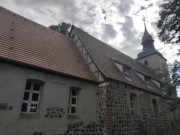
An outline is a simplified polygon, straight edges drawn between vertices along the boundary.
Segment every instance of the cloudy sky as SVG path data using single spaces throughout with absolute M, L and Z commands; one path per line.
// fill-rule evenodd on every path
M 143 16 L 145 17 L 146 21 L 146 25 L 149 32 L 153 37 L 155 41 L 154 43 L 156 48 L 162 53 L 164 57 L 168 59 L 168 63 L 172 62 L 176 59 L 180 61 L 180 57 L 176 55 L 178 49 L 180 49 L 180 44 L 170 45 L 165 45 L 159 41 L 157 36 L 158 30 L 156 27 L 156 23 L 158 19 L 159 6 L 163 0 L 0 0 L 0 6 L 8 9 L 27 18 L 45 26 L 55 25 L 64 21 L 75 25 L 81 28 L 85 31 L 115 48 L 128 55 L 133 58 L 136 58 L 138 52 L 142 51 L 141 40 L 144 31 Z

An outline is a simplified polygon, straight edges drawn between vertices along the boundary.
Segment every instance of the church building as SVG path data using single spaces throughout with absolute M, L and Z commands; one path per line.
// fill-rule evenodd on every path
M 178 135 L 180 132 L 180 118 L 177 114 L 179 110 L 172 112 L 169 109 L 168 103 L 171 99 L 166 96 L 165 87 L 163 86 L 164 74 L 167 70 L 166 60 L 163 56 L 154 46 L 154 41 L 152 37 L 148 32 L 146 26 L 142 40 L 143 50 L 138 53 L 137 59 L 132 58 L 115 49 L 73 25 L 68 37 L 10 11 L 0 6 L 0 135 Z

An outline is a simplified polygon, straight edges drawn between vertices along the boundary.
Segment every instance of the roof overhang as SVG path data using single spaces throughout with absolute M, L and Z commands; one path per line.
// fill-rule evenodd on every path
M 8 64 L 17 66 L 33 70 L 46 73 L 50 73 L 51 74 L 60 76 L 73 79 L 77 79 L 77 80 L 89 82 L 89 83 L 100 84 L 100 82 L 92 80 L 90 80 L 83 78 L 75 76 L 68 74 L 67 74 L 60 72 L 56 71 L 41 67 L 26 63 L 10 59 L 2 57 L 0 57 L 0 62 Z

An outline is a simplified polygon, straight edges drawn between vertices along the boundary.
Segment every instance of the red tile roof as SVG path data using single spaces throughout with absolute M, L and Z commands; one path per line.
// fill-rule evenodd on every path
M 86 79 L 91 80 L 97 80 L 89 68 L 86 64 L 83 58 L 76 47 L 73 40 L 63 35 L 43 26 L 25 18 L 18 15 L 1 7 L 0 8 L 0 57 L 1 57 L 29 64 L 39 67 L 66 74 Z

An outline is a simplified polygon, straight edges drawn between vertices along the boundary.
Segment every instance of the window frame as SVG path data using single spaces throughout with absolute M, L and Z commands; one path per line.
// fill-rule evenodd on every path
M 68 114 L 71 115 L 77 115 L 78 111 L 78 100 L 79 90 L 82 88 L 76 87 L 70 87 L 69 95 L 68 104 Z M 77 99 L 75 100 L 76 102 L 75 104 L 74 102 L 73 104 L 72 99 Z M 75 112 L 73 114 L 72 109 L 73 108 L 75 108 Z M 73 95 L 73 91 L 77 92 L 75 93 L 77 94 Z
M 146 60 L 145 59 L 144 63 L 147 67 L 148 64 L 148 61 Z
M 165 88 L 165 86 L 163 82 L 160 83 L 160 88 L 163 89 Z
M 157 99 L 156 98 L 152 98 L 152 102 L 153 112 L 153 116 L 155 117 L 159 117 L 159 111 L 160 113 L 159 107 L 159 103 Z
M 151 87 L 151 78 L 148 76 L 144 76 L 144 80 L 146 85 L 149 87 Z
M 128 80 L 131 80 L 131 76 L 130 72 L 131 68 L 129 66 L 125 65 L 123 67 L 123 73 L 124 77 Z
M 130 92 L 129 95 L 129 104 L 130 114 L 133 116 L 137 116 L 141 117 L 141 113 L 139 99 L 138 94 L 134 93 L 135 92 Z
M 134 115 L 134 110 L 133 97 L 134 96 L 131 92 L 130 94 L 130 109 L 131 115 Z
M 39 105 L 40 99 L 42 88 L 42 81 L 38 80 L 28 79 L 26 82 L 24 93 L 22 101 L 21 112 L 22 113 L 38 113 L 39 109 Z M 32 99 L 35 94 L 39 95 L 38 96 L 37 100 L 34 100 Z M 27 104 L 26 110 L 23 110 L 23 104 Z M 37 89 L 35 89 L 35 85 L 38 85 L 39 88 Z M 30 88 L 27 88 L 28 83 L 30 83 Z M 34 109 L 32 105 L 33 105 L 34 103 L 35 107 Z M 24 94 L 29 93 L 28 96 Z M 34 110 L 35 108 L 35 112 Z M 25 97 L 26 96 L 28 97 Z M 26 98 L 28 99 L 25 99 Z

